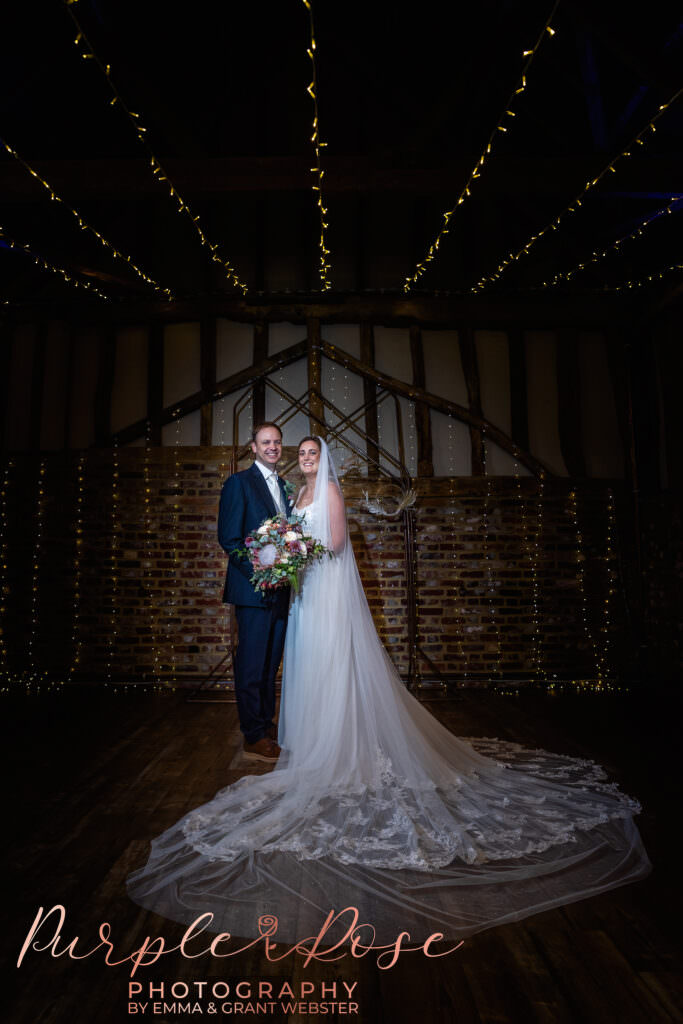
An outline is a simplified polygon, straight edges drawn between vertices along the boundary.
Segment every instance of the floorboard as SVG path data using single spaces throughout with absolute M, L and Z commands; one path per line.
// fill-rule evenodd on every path
M 636 694 L 546 696 L 540 690 L 506 697 L 489 691 L 459 691 L 452 699 L 430 700 L 426 707 L 459 736 L 494 736 L 600 761 L 622 788 L 640 800 L 644 809 L 638 823 L 655 870 L 645 881 L 476 935 L 450 956 L 428 960 L 421 954 L 408 955 L 389 971 L 380 971 L 370 958 L 303 967 L 300 959 L 268 963 L 260 946 L 226 961 L 206 957 L 199 964 L 170 953 L 137 977 L 143 985 L 204 980 L 208 983 L 270 982 L 274 988 L 311 981 L 328 993 L 352 983 L 359 1014 L 326 1013 L 326 1021 L 358 1020 L 370 1024 L 608 1024 L 654 1024 L 683 1021 L 680 943 L 678 736 L 679 709 L 671 697 Z M 182 693 L 119 693 L 81 686 L 46 696 L 5 696 L 2 736 L 6 757 L 4 877 L 12 880 L 5 895 L 3 1022 L 17 1024 L 120 1024 L 152 1015 L 156 1021 L 176 1021 L 178 1015 L 148 1008 L 145 1014 L 128 1014 L 128 967 L 106 967 L 100 954 L 76 961 L 31 949 L 20 968 L 15 967 L 19 950 L 38 908 L 62 904 L 66 909 L 63 945 L 79 934 L 79 951 L 93 948 L 101 921 L 109 922 L 118 957 L 133 951 L 146 935 L 177 943 L 185 928 L 143 911 L 126 899 L 124 878 L 146 859 L 149 839 L 245 773 L 263 773 L 269 766 L 243 760 L 235 705 L 223 703 L 187 703 Z M 264 1014 L 244 1009 L 239 1018 L 291 1024 L 321 1016 L 303 1012 Z M 206 999 L 192 1017 L 234 1018 L 234 1014 L 208 1014 Z

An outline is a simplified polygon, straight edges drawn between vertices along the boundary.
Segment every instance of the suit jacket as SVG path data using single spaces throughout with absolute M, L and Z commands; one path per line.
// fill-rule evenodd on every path
M 285 607 L 289 602 L 289 589 L 285 587 L 266 596 L 255 590 L 251 582 L 252 569 L 248 557 L 240 558 L 230 552 L 244 545 L 245 537 L 259 527 L 264 520 L 278 514 L 267 483 L 255 461 L 249 469 L 231 475 L 224 483 L 221 494 L 218 519 L 218 539 L 221 546 L 229 555 L 223 601 L 230 604 L 260 607 L 270 607 L 281 602 Z M 286 494 L 284 481 L 278 476 L 283 505 L 289 514 L 291 504 Z

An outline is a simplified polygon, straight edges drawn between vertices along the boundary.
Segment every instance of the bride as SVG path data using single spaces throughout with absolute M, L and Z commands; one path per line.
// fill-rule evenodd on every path
M 294 507 L 306 529 L 335 553 L 308 568 L 290 607 L 285 650 L 278 741 L 283 751 L 273 771 L 263 776 L 246 776 L 191 812 L 153 841 L 148 863 L 128 878 L 129 895 L 138 903 L 169 918 L 189 924 L 208 910 L 214 915 L 211 929 L 248 937 L 257 935 L 261 915 L 278 917 L 277 939 L 293 941 L 317 934 L 331 910 L 357 907 L 360 921 L 373 925 L 377 942 L 392 942 L 402 930 L 420 942 L 438 930 L 449 940 L 591 896 L 646 876 L 652 868 L 633 818 L 641 806 L 606 780 L 604 770 L 593 762 L 494 739 L 457 739 L 407 692 L 376 633 L 350 544 L 341 489 L 325 440 L 308 437 L 299 445 L 299 465 L 306 481 Z

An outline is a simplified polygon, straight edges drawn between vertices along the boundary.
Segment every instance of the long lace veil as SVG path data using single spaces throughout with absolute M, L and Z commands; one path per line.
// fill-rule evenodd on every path
M 349 909 L 331 938 L 339 939 L 357 910 L 365 938 L 389 944 L 405 929 L 416 943 L 439 931 L 449 940 L 614 888 L 646 875 L 652 869 L 633 818 L 641 805 L 607 781 L 602 767 L 592 762 L 496 739 L 458 739 L 409 693 L 378 637 L 350 544 L 339 480 L 323 439 L 313 504 L 306 512 L 305 526 L 337 554 L 307 569 L 300 592 L 291 602 L 286 642 L 279 735 L 285 752 L 273 772 L 242 777 L 153 839 L 148 863 L 128 879 L 129 892 L 135 902 L 186 924 L 207 911 L 214 915 L 212 929 L 248 937 L 259 935 L 259 917 L 278 918 L 277 938 L 291 943 L 317 933 L 330 912 Z

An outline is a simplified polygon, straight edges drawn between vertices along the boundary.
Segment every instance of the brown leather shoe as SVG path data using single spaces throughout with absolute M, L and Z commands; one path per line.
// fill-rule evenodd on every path
M 266 737 L 264 737 L 252 744 L 244 743 L 244 756 L 249 759 L 270 762 L 274 762 L 278 760 L 280 753 L 280 747 L 272 740 Z

